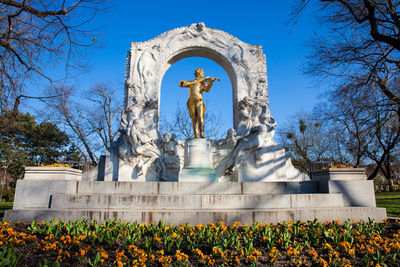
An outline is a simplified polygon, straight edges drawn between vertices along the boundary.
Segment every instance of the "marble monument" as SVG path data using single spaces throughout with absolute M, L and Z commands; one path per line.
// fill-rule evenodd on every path
M 370 218 L 379 221 L 386 218 L 386 209 L 376 207 L 373 182 L 365 179 L 365 174 L 345 172 L 345 177 L 337 179 L 331 174 L 325 177 L 323 173 L 312 179 L 296 170 L 282 147 L 275 143 L 273 139 L 276 123 L 269 110 L 266 59 L 261 46 L 250 45 L 225 32 L 207 27 L 201 22 L 166 32 L 147 42 L 132 43 L 127 58 L 124 102 L 119 139 L 110 148 L 107 156 L 102 156 L 97 169 L 91 174 L 83 174 L 62 170 L 64 176 L 59 176 L 52 170 L 28 170 L 24 180 L 18 180 L 13 208 L 5 213 L 5 220 L 26 222 L 56 219 L 72 220 L 85 219 L 101 222 L 115 218 L 125 221 L 154 222 L 161 220 L 168 224 L 204 224 L 221 221 L 231 225 L 236 221 L 248 224 L 256 222 L 273 223 L 291 220 L 312 220 L 317 218 L 321 221 L 332 220 L 366 220 Z M 158 127 L 161 80 L 168 68 L 181 59 L 195 56 L 209 58 L 222 66 L 230 77 L 232 86 L 233 118 L 234 124 L 223 140 L 208 140 L 204 137 L 190 140 L 179 140 L 171 133 L 160 134 Z M 200 113 L 193 116 L 198 137 L 203 137 L 201 114 L 204 110 L 200 108 Z M 196 77 L 202 77 L 202 73 L 197 73 Z
M 210 181 L 297 181 L 308 180 L 307 175 L 301 173 L 293 167 L 283 148 L 275 143 L 273 139 L 276 122 L 270 113 L 268 100 L 266 58 L 261 46 L 249 45 L 229 34 L 219 30 L 206 27 L 203 22 L 186 27 L 178 28 L 164 33 L 149 41 L 132 43 L 127 58 L 124 106 L 119 139 L 111 148 L 105 164 L 104 181 L 179 181 L 188 171 L 185 165 L 185 149 L 192 146 L 184 140 L 171 140 L 172 135 L 161 136 L 158 127 L 161 81 L 168 68 L 176 62 L 184 58 L 197 56 L 211 59 L 221 65 L 229 75 L 232 86 L 233 116 L 234 126 L 228 130 L 225 140 L 210 140 L 208 144 L 212 167 L 215 173 Z M 205 137 L 201 118 L 193 118 L 195 110 L 190 112 L 194 125 L 195 137 Z M 208 84 L 205 88 L 209 91 L 212 84 L 218 78 L 205 78 Z M 180 86 L 191 87 L 187 81 L 181 81 Z M 200 69 L 196 75 L 204 76 L 204 71 Z M 199 109 L 199 113 L 205 112 Z M 198 119 L 199 125 L 195 125 Z

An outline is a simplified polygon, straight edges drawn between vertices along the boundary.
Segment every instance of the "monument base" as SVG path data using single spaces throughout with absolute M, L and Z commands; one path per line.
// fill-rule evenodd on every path
M 25 180 L 18 180 L 13 210 L 6 210 L 5 215 L 5 220 L 16 222 L 21 221 L 29 223 L 33 220 L 38 221 L 55 219 L 60 220 L 95 220 L 103 222 L 114 218 L 129 222 L 152 223 L 161 220 L 167 224 L 177 225 L 187 223 L 194 225 L 222 221 L 228 224 L 232 224 L 237 221 L 248 224 L 257 222 L 270 223 L 277 223 L 290 220 L 295 221 L 299 220 L 304 221 L 317 219 L 323 222 L 335 220 L 363 220 L 368 221 L 369 217 L 379 222 L 386 218 L 386 210 L 375 206 L 374 192 L 369 190 L 363 191 L 366 197 L 370 197 L 372 201 L 359 201 L 353 204 L 355 192 L 349 193 L 336 184 L 326 184 L 322 190 L 320 182 L 311 181 L 297 182 L 221 182 L 214 183 L 198 182 L 102 182 Z
M 218 182 L 218 176 L 216 172 L 212 169 L 198 168 L 183 168 L 180 173 L 179 176 L 179 181 L 192 182 Z
M 212 153 L 213 149 L 210 141 L 206 139 L 191 139 L 186 142 L 185 147 L 185 152 L 184 157 L 185 159 L 184 166 L 179 175 L 179 181 L 194 182 L 218 182 L 218 176 L 213 167 Z

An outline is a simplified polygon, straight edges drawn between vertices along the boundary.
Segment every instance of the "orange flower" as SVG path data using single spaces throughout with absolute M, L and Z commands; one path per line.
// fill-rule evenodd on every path
M 235 260 L 236 264 L 240 264 L 240 259 L 237 257 L 235 257 Z
M 86 252 L 84 249 L 80 249 L 80 255 L 83 256 L 87 253 Z
M 175 239 L 180 236 L 174 232 L 171 234 L 171 238 Z

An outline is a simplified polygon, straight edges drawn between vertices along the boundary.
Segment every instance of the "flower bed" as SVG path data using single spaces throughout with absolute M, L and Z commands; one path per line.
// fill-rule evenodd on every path
M 48 165 L 41 164 L 40 167 L 62 167 L 71 168 L 68 164 L 64 164 L 55 163 Z
M 326 167 L 322 168 L 322 170 L 328 169 L 341 168 L 353 168 L 353 166 L 344 164 L 338 164 L 334 165 L 330 165 Z
M 29 225 L 19 223 L 12 225 L 7 222 L 0 222 L 0 265 L 9 260 L 20 266 L 36 266 L 40 264 L 74 266 L 78 265 L 125 266 L 219 266 L 223 265 L 243 266 L 259 264 L 267 264 L 304 266 L 376 266 L 384 264 L 391 266 L 400 266 L 400 221 L 386 221 L 382 223 L 371 222 L 335 222 L 321 223 L 317 221 L 301 222 L 284 222 L 277 225 L 263 224 L 243 225 L 239 223 L 229 226 L 222 223 L 192 226 L 187 224 L 176 227 L 167 226 L 162 223 L 154 224 L 121 223 L 114 220 L 101 224 L 80 221 L 67 223 L 54 221 L 38 224 L 34 222 Z

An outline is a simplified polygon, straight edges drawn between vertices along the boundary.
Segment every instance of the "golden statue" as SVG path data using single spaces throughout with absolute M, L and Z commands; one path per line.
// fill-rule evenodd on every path
M 200 68 L 195 70 L 194 74 L 195 76 L 195 80 L 189 81 L 180 81 L 179 84 L 180 87 L 189 87 L 190 91 L 188 100 L 187 105 L 189 112 L 192 121 L 195 138 L 204 138 L 204 114 L 206 109 L 202 95 L 203 91 L 209 92 L 212 86 L 214 81 L 220 81 L 220 79 L 212 77 L 208 77 L 204 78 L 204 70 Z M 198 134 L 200 129 L 200 135 Z M 204 83 L 208 82 L 208 84 Z

